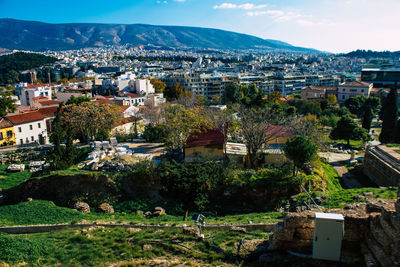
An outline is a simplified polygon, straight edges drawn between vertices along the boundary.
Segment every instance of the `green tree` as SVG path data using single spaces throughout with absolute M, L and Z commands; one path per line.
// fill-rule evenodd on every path
M 76 105 L 80 104 L 84 102 L 90 102 L 92 98 L 83 96 L 74 97 L 76 96 L 71 96 L 70 99 L 67 100 L 66 105 L 74 104 Z
M 154 77 L 150 79 L 150 83 L 152 84 L 154 88 L 156 93 L 163 93 L 166 87 L 167 87 L 166 84 L 162 81 Z
M 364 95 L 359 95 L 361 96 L 352 97 L 348 98 L 344 103 L 344 105 L 352 114 L 356 115 L 360 115 L 362 108 L 364 105 L 366 101 L 366 99 Z
M 332 94 L 329 94 L 327 98 L 328 102 L 328 104 L 332 106 L 332 105 L 336 105 L 337 103 L 337 99 L 336 95 Z
M 316 155 L 317 147 L 312 144 L 309 140 L 302 136 L 297 136 L 287 141 L 283 149 L 286 157 L 293 161 L 294 168 L 293 169 L 293 176 L 296 176 L 297 169 L 302 169 L 306 163 L 310 162 Z
M 169 148 L 173 151 L 177 151 L 182 152 L 187 140 L 191 134 L 200 133 L 202 128 L 205 129 L 209 129 L 212 127 L 212 123 L 204 114 L 204 109 L 201 107 L 186 108 L 181 105 L 167 105 L 165 111 L 165 116 L 163 125 L 167 129 L 168 135 L 166 139 L 166 143 Z
M 164 194 L 177 200 L 183 203 L 187 215 L 189 210 L 195 211 L 193 210 L 201 211 L 205 210 L 210 202 L 211 195 L 219 185 L 223 184 L 225 180 L 225 169 L 222 164 L 212 162 L 200 163 L 178 163 L 174 161 L 165 163 L 161 166 L 160 179 L 162 182 L 164 190 Z
M 7 113 L 12 112 L 14 112 L 16 109 L 15 100 L 11 98 L 12 94 L 10 91 L 3 91 L 0 95 L 0 116 L 3 117 L 7 115 Z
M 366 129 L 369 133 L 369 129 L 370 131 L 372 121 L 375 115 L 374 114 L 371 107 L 368 107 L 364 113 L 363 118 L 362 124 L 362 128 Z
M 169 101 L 177 99 L 184 94 L 184 89 L 180 84 L 179 82 L 176 83 L 171 86 L 165 88 L 164 95 Z
M 228 83 L 225 88 L 223 96 L 223 103 L 226 104 L 232 103 L 233 104 L 238 102 L 239 94 L 239 85 L 235 83 Z
M 78 105 L 73 104 L 64 106 L 62 111 L 61 118 L 65 130 L 71 130 L 71 134 L 75 139 L 79 139 L 82 143 L 87 143 L 88 139 L 92 137 L 101 139 L 108 138 L 111 129 L 119 123 L 121 119 L 121 110 L 118 106 L 106 104 L 99 104 L 92 102 L 83 102 Z
M 350 146 L 350 140 L 368 140 L 368 134 L 365 129 L 363 129 L 348 115 L 346 115 L 339 120 L 336 127 L 333 129 L 330 135 L 330 138 L 336 140 L 340 139 L 344 139 L 347 140 L 347 144 L 349 148 Z
M 165 142 L 168 135 L 168 133 L 166 127 L 165 128 L 163 124 L 154 123 L 150 123 L 146 125 L 144 130 L 142 136 L 147 142 L 154 142 L 163 143 Z
M 379 137 L 380 142 L 385 143 L 389 143 L 395 141 L 395 130 L 398 117 L 398 103 L 397 83 L 390 91 L 385 100 L 385 103 L 382 108 L 382 129 L 381 133 Z
M 50 141 L 54 146 L 52 154 L 53 161 L 52 164 L 52 168 L 57 170 L 62 169 L 66 169 L 72 165 L 76 154 L 76 149 L 73 143 L 72 129 L 66 126 L 62 119 L 62 115 L 61 110 L 63 106 L 62 103 L 57 110 L 55 117 L 52 123 L 52 131 L 50 134 Z

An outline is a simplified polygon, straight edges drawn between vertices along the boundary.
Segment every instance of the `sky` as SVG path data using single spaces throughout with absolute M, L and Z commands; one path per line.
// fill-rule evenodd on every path
M 263 38 L 280 40 L 298 46 L 313 48 L 323 51 L 335 52 L 349 52 L 357 49 L 386 50 L 396 51 L 400 50 L 400 0 L 226 0 L 75 0 L 64 1 L 59 0 L 0 0 L 0 18 L 11 18 L 56 23 L 84 22 L 133 24 L 138 23 L 161 25 L 195 26 L 221 29 L 248 34 Z

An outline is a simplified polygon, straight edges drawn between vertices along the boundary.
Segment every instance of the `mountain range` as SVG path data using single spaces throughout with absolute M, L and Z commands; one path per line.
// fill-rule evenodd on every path
M 34 21 L 26 21 L 6 18 L 0 19 L 0 48 L 40 51 L 47 50 L 58 50 L 77 49 L 87 47 L 100 47 L 106 45 L 121 45 L 130 44 L 134 46 L 145 45 L 175 48 L 202 48 L 225 49 L 263 49 L 271 51 L 287 51 L 310 52 L 317 52 L 317 50 L 293 46 L 287 43 L 280 41 L 261 38 L 249 35 L 216 29 L 195 27 L 177 26 L 163 26 L 140 24 L 110 24 L 88 23 L 75 23 L 53 24 Z

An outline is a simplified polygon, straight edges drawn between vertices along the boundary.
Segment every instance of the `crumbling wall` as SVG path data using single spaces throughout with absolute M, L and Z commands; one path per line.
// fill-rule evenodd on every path
M 325 212 L 344 214 L 345 222 L 345 229 L 344 238 L 342 244 L 342 262 L 354 264 L 362 262 L 369 266 L 400 266 L 400 200 L 393 200 L 371 199 L 364 203 L 360 203 L 348 205 L 343 209 L 338 209 L 326 210 Z M 312 250 L 314 223 L 314 213 L 320 211 L 306 211 L 298 213 L 287 213 L 283 221 L 275 226 L 273 237 L 273 247 L 277 249 L 288 250 L 301 253 L 311 254 Z

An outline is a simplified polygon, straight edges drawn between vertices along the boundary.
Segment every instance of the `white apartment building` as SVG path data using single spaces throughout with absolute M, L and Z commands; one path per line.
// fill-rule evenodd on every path
M 7 115 L 6 117 L 14 126 L 15 135 L 16 139 L 16 143 L 17 145 L 33 143 L 46 144 L 48 143 L 48 136 L 46 122 L 46 116 L 39 112 L 35 111 L 33 112 L 29 112 L 11 115 Z
M 136 79 L 134 85 L 135 83 L 135 91 L 139 94 L 144 94 L 149 95 L 155 93 L 155 90 L 153 86 L 150 82 L 150 80 L 146 79 Z
M 52 89 L 58 85 L 54 84 L 30 84 L 25 87 L 21 88 L 19 97 L 21 102 L 21 105 L 25 106 L 29 106 L 33 98 L 40 97 L 45 97 L 51 100 L 52 96 Z
M 346 83 L 345 83 L 338 86 L 338 102 L 340 103 L 346 101 L 348 98 L 363 95 L 366 97 L 369 97 L 370 93 L 373 88 L 373 84 L 360 81 L 354 81 Z

